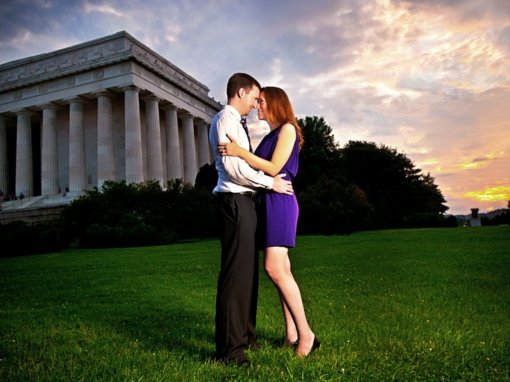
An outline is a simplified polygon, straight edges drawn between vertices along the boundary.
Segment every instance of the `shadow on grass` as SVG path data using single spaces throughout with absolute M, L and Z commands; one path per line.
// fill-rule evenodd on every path
M 214 305 L 207 311 L 189 308 L 184 301 L 180 305 L 173 300 L 172 305 L 179 305 L 183 308 L 171 308 L 167 309 L 148 304 L 136 308 L 117 310 L 117 316 L 103 319 L 101 323 L 109 326 L 117 333 L 131 342 L 137 342 L 146 352 L 166 351 L 188 357 L 199 362 L 214 361 L 215 354 L 214 327 Z M 283 325 L 280 332 L 269 328 L 264 328 L 259 324 L 257 330 L 258 338 L 263 347 L 281 348 L 284 341 L 284 330 Z M 94 321 L 98 321 L 97 316 Z
M 100 336 L 109 336 L 113 346 L 128 347 L 122 350 L 126 352 L 141 350 L 148 353 L 172 353 L 204 361 L 214 356 L 214 304 L 210 292 L 204 286 L 170 287 L 167 282 L 155 278 L 150 282 L 132 283 L 128 286 L 124 282 L 110 279 L 106 282 L 100 282 L 95 285 L 84 285 L 80 288 L 74 285 L 77 290 L 75 298 L 68 302 L 67 314 L 70 319 L 77 321 Z M 195 294 L 200 296 L 194 298 Z
M 152 306 L 148 306 L 130 311 L 124 311 L 122 315 L 108 319 L 105 323 L 112 327 L 119 334 L 127 338 L 132 342 L 138 342 L 147 352 L 161 351 L 178 352 L 193 358 L 199 358 L 205 361 L 214 357 L 214 335 L 213 331 L 214 317 L 205 312 L 188 309 L 184 303 L 181 308 L 166 309 Z

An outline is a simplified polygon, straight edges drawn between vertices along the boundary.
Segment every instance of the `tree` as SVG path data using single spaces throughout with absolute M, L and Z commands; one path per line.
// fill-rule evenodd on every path
M 210 164 L 206 164 L 201 167 L 196 177 L 195 184 L 195 188 L 208 190 L 212 192 L 217 183 L 218 177 L 218 173 L 215 167 L 214 163 Z
M 428 226 L 442 225 L 447 208 L 442 194 L 430 174 L 423 174 L 406 155 L 386 146 L 364 141 L 351 141 L 341 148 L 335 143 L 332 130 L 321 117 L 307 117 L 300 120 L 305 142 L 300 154 L 300 170 L 293 184 L 301 206 L 300 233 L 345 233 L 350 231 L 377 227 Z
M 320 176 L 317 181 L 308 187 L 299 195 L 300 211 L 300 216 L 298 230 L 299 233 L 315 234 L 348 234 L 354 231 L 370 227 L 372 218 L 373 210 L 372 206 L 369 204 L 365 194 L 359 187 L 353 185 L 343 184 L 334 179 L 330 179 L 324 176 Z
M 304 144 L 300 152 L 299 165 L 299 171 L 297 176 L 294 181 L 294 188 L 297 193 L 301 192 L 311 185 L 316 183 L 321 175 L 323 175 L 330 179 L 337 179 L 343 175 L 338 172 L 338 147 L 335 142 L 331 127 L 327 125 L 323 117 L 312 116 L 314 117 L 306 117 L 298 121 L 302 129 L 304 140 Z
M 302 129 L 304 140 L 304 144 L 300 153 L 299 173 L 294 181 L 294 186 L 300 205 L 300 216 L 298 229 L 300 233 L 345 234 L 357 230 L 369 228 L 372 224 L 373 214 L 373 209 L 368 200 L 365 193 L 361 188 L 346 181 L 345 173 L 341 168 L 341 157 L 339 147 L 335 141 L 331 127 L 327 125 L 323 117 L 305 117 L 298 121 Z
M 393 227 L 409 224 L 414 218 L 422 220 L 426 214 L 433 218 L 441 216 L 447 209 L 444 198 L 430 174 L 422 175 L 420 169 L 415 167 L 411 160 L 406 155 L 386 146 L 364 141 L 350 141 L 340 150 L 341 156 L 341 166 L 349 183 L 355 184 L 365 192 L 370 203 L 373 207 L 376 218 L 376 225 L 380 227 Z

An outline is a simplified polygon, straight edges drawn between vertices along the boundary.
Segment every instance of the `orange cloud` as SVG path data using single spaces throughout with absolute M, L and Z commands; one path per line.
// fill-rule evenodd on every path
M 480 201 L 499 201 L 510 200 L 510 186 L 497 186 L 493 187 L 489 187 L 482 191 L 474 191 L 465 193 L 464 196 Z
M 490 166 L 494 160 L 505 158 L 505 153 L 506 152 L 502 151 L 498 153 L 490 153 L 481 155 L 475 158 L 468 161 L 463 162 L 457 165 L 463 170 L 469 170 L 484 169 Z

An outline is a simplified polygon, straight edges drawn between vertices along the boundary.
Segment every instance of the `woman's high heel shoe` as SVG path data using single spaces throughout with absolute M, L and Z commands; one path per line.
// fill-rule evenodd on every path
M 319 348 L 321 344 L 319 340 L 315 337 L 314 336 L 314 341 L 311 349 L 309 353 L 309 354 L 311 353 L 315 350 Z
M 314 351 L 319 348 L 321 344 L 319 340 L 315 337 L 314 336 L 314 340 L 312 346 L 310 350 L 307 354 L 299 354 L 298 352 L 297 357 L 299 358 L 303 358 L 309 355 Z

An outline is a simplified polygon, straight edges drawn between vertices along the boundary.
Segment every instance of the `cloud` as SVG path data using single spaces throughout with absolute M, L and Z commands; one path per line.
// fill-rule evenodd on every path
M 86 20 L 81 11 L 82 1 L 48 0 L 8 0 L 0 3 L 0 36 L 1 61 L 5 62 L 38 54 L 45 53 L 85 41 L 89 39 L 96 38 L 101 34 L 90 36 L 90 20 Z M 79 34 L 84 31 L 83 35 Z
M 269 1 L 200 0 L 153 1 L 93 0 L 5 0 L 0 3 L 0 59 L 4 62 L 53 50 L 124 30 L 209 87 L 211 96 L 226 103 L 225 88 L 228 77 L 238 71 L 252 73 L 262 84 L 281 86 L 288 92 L 298 117 L 321 115 L 332 128 L 338 142 L 342 144 L 350 140 L 366 140 L 384 144 L 403 152 L 426 172 L 430 172 L 444 193 L 452 210 L 465 211 L 466 193 L 510 184 L 505 166 L 510 162 L 509 110 L 510 98 L 510 2 L 495 0 L 318 0 Z M 256 136 L 263 135 L 265 128 L 259 128 L 255 117 L 249 126 Z
M 485 18 L 496 19 L 506 19 L 510 13 L 510 3 L 498 0 L 486 0 L 482 2 L 477 0 L 394 0 L 393 2 L 402 6 L 407 6 L 411 12 L 428 12 L 438 14 L 447 14 L 459 20 L 477 20 Z
M 88 1 L 84 3 L 83 9 L 86 14 L 92 13 L 95 12 L 109 16 L 113 16 L 122 17 L 123 13 L 116 9 L 112 6 L 106 3 L 100 3 L 90 2 Z
M 468 192 L 464 195 L 473 199 L 483 201 L 510 201 L 510 186 L 497 186 L 495 187 L 488 187 L 483 190 L 479 191 Z

